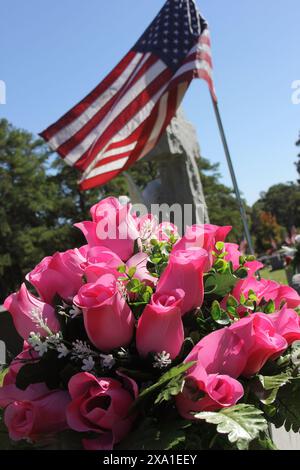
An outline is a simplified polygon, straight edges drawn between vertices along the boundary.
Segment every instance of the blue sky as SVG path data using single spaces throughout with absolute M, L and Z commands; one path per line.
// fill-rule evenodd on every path
M 228 140 L 240 187 L 248 202 L 252 203 L 259 197 L 259 193 L 275 183 L 296 180 L 296 171 L 293 163 L 296 159 L 297 151 L 295 144 L 300 126 L 300 105 L 292 104 L 292 82 L 300 79 L 300 65 L 299 56 L 300 30 L 299 26 L 300 0 L 196 0 L 200 9 L 209 22 L 212 36 L 216 87 Z M 28 0 L 1 0 L 0 23 L 0 80 L 6 81 L 7 93 L 7 105 L 0 105 L 0 117 L 6 117 L 15 125 L 36 133 L 42 130 L 58 118 L 87 93 L 110 71 L 132 46 L 163 4 L 163 0 Z M 195 79 L 184 101 L 185 112 L 197 129 L 203 155 L 214 162 L 220 162 L 224 183 L 231 184 L 207 88 L 204 82 Z

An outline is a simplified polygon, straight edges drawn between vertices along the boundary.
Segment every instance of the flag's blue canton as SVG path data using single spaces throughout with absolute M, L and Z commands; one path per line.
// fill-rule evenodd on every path
M 205 20 L 200 15 L 195 5 L 194 0 L 168 0 L 160 12 L 135 45 L 133 49 L 138 52 L 150 52 L 160 57 L 173 71 L 177 70 L 188 53 L 197 42 L 200 35 L 207 27 Z

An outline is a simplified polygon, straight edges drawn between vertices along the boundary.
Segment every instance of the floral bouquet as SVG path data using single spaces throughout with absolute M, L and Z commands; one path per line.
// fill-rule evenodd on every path
M 152 215 L 138 216 L 133 213 L 130 204 L 122 204 L 116 198 L 108 198 L 91 208 L 92 220 L 76 224 L 86 237 L 87 245 L 45 258 L 27 277 L 20 290 L 6 299 L 5 306 L 12 316 L 15 327 L 24 340 L 24 351 L 11 363 L 0 389 L 0 407 L 4 410 L 3 418 L 12 442 L 26 440 L 26 445 L 89 450 L 132 449 L 165 450 L 274 448 L 270 434 L 269 423 L 300 431 L 300 342 L 299 295 L 291 288 L 272 281 L 260 280 L 256 273 L 263 266 L 252 257 L 241 256 L 237 245 L 224 242 L 231 228 L 211 225 L 191 225 L 181 239 L 175 226 L 169 223 L 159 224 Z

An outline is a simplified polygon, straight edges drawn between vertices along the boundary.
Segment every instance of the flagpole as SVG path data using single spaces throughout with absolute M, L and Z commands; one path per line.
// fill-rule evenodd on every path
M 239 207 L 240 213 L 242 220 L 244 228 L 245 234 L 249 249 L 250 253 L 253 255 L 255 255 L 248 223 L 245 208 L 243 203 L 238 185 L 237 180 L 232 161 L 227 141 L 222 121 L 217 101 L 216 101 L 211 92 L 211 97 L 217 121 L 222 142 L 228 165 L 231 177 Z

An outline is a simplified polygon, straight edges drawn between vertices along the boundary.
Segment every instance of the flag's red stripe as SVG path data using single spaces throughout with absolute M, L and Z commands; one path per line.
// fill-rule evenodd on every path
M 79 186 L 81 191 L 87 190 L 104 184 L 116 177 L 120 173 L 124 170 L 122 169 L 120 170 L 116 170 L 100 175 L 98 175 L 92 178 L 82 181 Z
M 51 139 L 55 134 L 68 125 L 80 116 L 100 95 L 104 93 L 125 70 L 137 53 L 130 51 L 120 62 L 108 75 L 103 81 L 95 87 L 93 91 L 89 94 L 55 123 L 48 128 L 40 134 L 47 141 Z
M 137 114 L 158 91 L 170 80 L 172 73 L 170 69 L 165 69 L 139 96 L 124 109 L 120 115 L 116 117 L 116 118 L 105 131 L 94 145 L 84 153 L 80 160 L 76 162 L 75 166 L 82 171 L 86 169 L 102 149 L 106 146 L 110 139 L 124 128 L 129 121 Z
M 80 189 L 85 190 L 93 188 L 106 183 L 117 176 L 124 171 L 127 167 L 131 166 L 130 162 L 128 165 L 124 166 L 120 169 L 109 172 L 90 178 L 85 179 L 84 181 L 80 183 Z M 143 149 L 146 143 L 148 138 L 151 133 L 158 116 L 159 102 L 158 102 L 149 117 L 144 121 L 140 127 L 144 134 L 144 138 L 138 141 L 138 147 L 137 152 L 135 148 L 135 150 L 137 154 L 135 161 L 137 160 Z
M 67 141 L 63 144 L 56 150 L 62 157 L 66 157 L 69 153 L 71 151 L 87 137 L 93 130 L 105 117 L 112 109 L 125 93 L 128 86 L 128 82 L 133 77 L 129 77 L 128 81 L 122 87 L 111 99 L 106 105 L 102 108 L 75 134 Z M 132 81 L 132 86 L 138 81 L 157 60 L 156 56 L 151 56 L 145 63 L 141 68 L 137 74 Z

